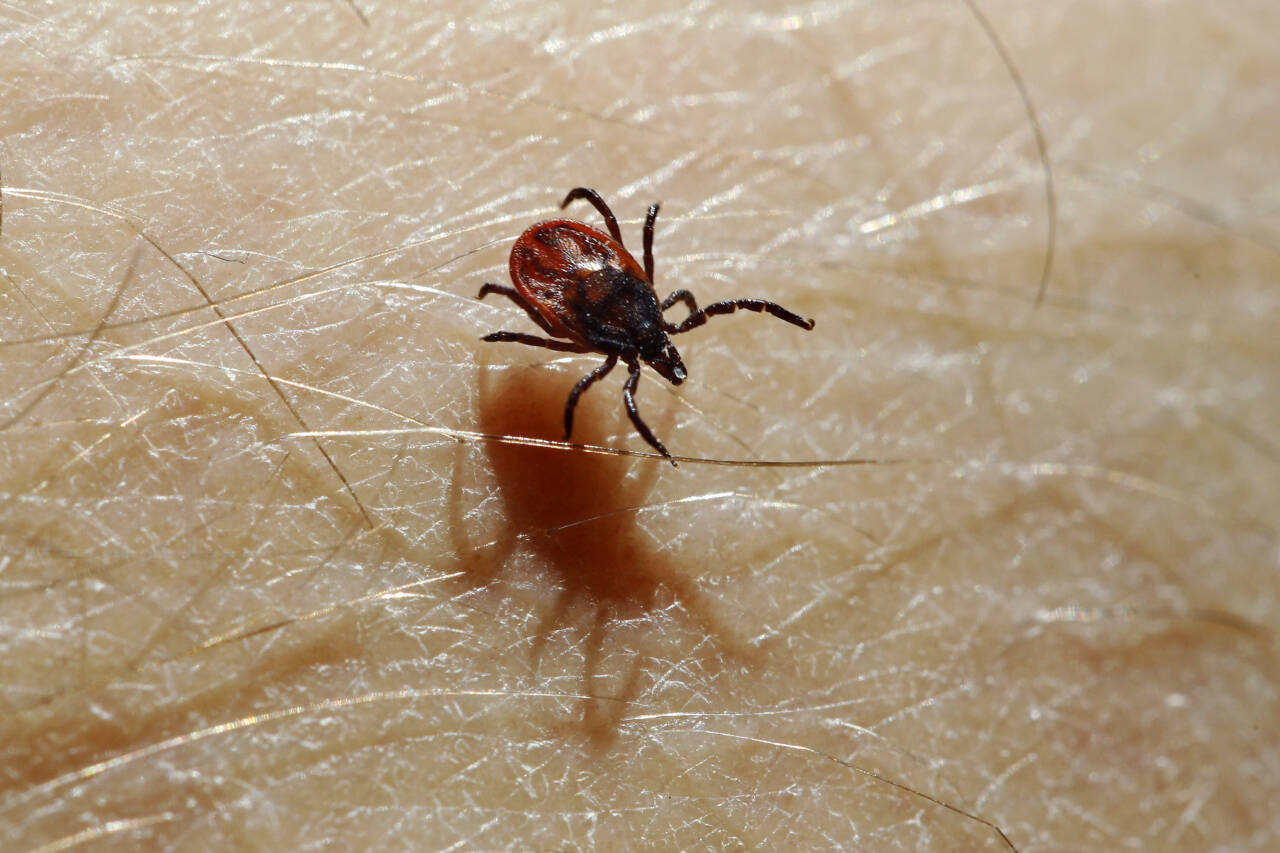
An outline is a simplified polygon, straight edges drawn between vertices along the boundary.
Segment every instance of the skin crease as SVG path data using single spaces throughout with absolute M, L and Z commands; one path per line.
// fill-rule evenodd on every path
M 1039 110 L 1057 192 L 1056 253 L 1045 299 L 1035 308 L 1048 228 L 1044 175 L 1025 108 L 999 52 L 964 2 L 547 4 L 421 4 L 332 2 L 179 4 L 158 9 L 109 0 L 0 5 L 2 223 L 0 231 L 0 846 L 4 849 L 367 849 L 1006 849 L 988 819 L 1022 851 L 1277 849 L 1280 746 L 1276 644 L 1280 274 L 1273 3 L 981 3 Z M 702 301 L 759 295 L 818 320 L 812 333 L 754 314 L 720 317 L 677 340 L 691 376 L 677 391 L 647 370 L 637 392 L 644 417 L 677 456 L 753 460 L 897 459 L 872 466 L 719 467 L 458 441 L 423 427 L 557 439 L 567 391 L 601 360 L 478 341 L 491 330 L 537 331 L 506 299 L 474 300 L 482 281 L 505 283 L 510 242 L 578 184 L 602 191 L 637 257 L 646 205 L 663 201 L 656 237 L 658 294 L 688 286 Z M 582 398 L 575 439 L 645 453 L 621 409 L 621 370 Z M 586 203 L 568 214 L 602 228 Z

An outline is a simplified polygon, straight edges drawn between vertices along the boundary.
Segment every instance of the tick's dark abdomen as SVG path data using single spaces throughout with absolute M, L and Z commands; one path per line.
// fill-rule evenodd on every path
M 586 338 L 603 351 L 621 354 L 630 351 L 643 351 L 656 338 L 665 340 L 658 303 L 650 284 L 621 270 L 605 269 L 590 275 L 575 288 L 570 289 L 568 302 L 571 312 L 581 319 Z

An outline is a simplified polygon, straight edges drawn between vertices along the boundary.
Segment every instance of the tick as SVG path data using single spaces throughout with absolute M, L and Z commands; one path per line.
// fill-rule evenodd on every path
M 654 286 L 653 234 L 660 204 L 650 205 L 643 229 L 643 269 L 624 246 L 617 219 L 602 197 L 593 189 L 578 187 L 569 192 L 561 204 L 562 209 L 579 198 L 589 201 L 604 219 L 609 235 L 577 221 L 558 219 L 536 223 L 521 234 L 511 250 L 509 266 L 514 288 L 487 282 L 479 290 L 478 299 L 495 292 L 514 301 L 550 338 L 503 330 L 482 337 L 485 342 L 513 342 L 565 352 L 603 354 L 605 361 L 578 381 L 567 398 L 564 413 L 564 439 L 568 441 L 572 433 L 575 409 L 583 392 L 607 375 L 621 359 L 630 372 L 623 386 L 623 399 L 629 419 L 644 440 L 675 465 L 668 450 L 641 418 L 634 400 L 642 361 L 675 386 L 687 378 L 686 367 L 669 337 L 704 325 L 709 317 L 744 309 L 768 314 L 809 331 L 815 323 L 772 302 L 752 297 L 720 301 L 700 309 L 690 291 L 678 288 L 659 303 Z M 691 311 L 680 323 L 671 323 L 662 314 L 680 301 Z

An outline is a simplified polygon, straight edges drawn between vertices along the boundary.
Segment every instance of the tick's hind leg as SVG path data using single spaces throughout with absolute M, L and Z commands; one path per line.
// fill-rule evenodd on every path
M 617 220 L 610 208 L 600 195 L 593 189 L 578 186 L 570 191 L 560 205 L 562 210 L 573 201 L 579 199 L 584 199 L 590 202 L 602 216 L 612 237 L 619 245 L 623 245 L 621 233 Z
M 572 390 L 566 402 L 564 413 L 564 440 L 568 441 L 572 433 L 575 409 L 580 397 L 592 384 L 601 379 L 613 369 L 618 359 L 618 355 L 610 354 L 605 362 L 579 380 Z
M 484 336 L 482 340 L 486 342 L 514 342 L 532 346 L 541 347 L 557 351 L 579 353 L 590 352 L 591 350 L 571 341 L 563 341 L 543 338 L 519 332 L 499 331 Z
M 803 318 L 775 303 L 753 298 L 744 298 L 717 302 L 693 313 L 681 323 L 666 330 L 673 334 L 687 331 L 705 324 L 710 316 L 729 314 L 739 309 L 766 313 L 807 330 L 814 328 L 814 320 Z M 675 298 L 680 291 L 676 291 L 668 300 Z
M 669 452 L 641 418 L 637 409 L 634 397 L 640 374 L 640 363 L 633 361 L 628 363 L 629 375 L 624 385 L 623 396 L 628 415 L 633 424 L 644 440 L 670 461 L 673 467 L 678 467 L 676 463 Z
M 524 299 L 514 287 L 506 286 L 493 283 L 484 283 L 480 289 L 477 298 L 482 299 L 490 293 L 496 293 L 507 297 L 517 305 L 541 328 L 549 334 L 555 334 L 540 313 Z

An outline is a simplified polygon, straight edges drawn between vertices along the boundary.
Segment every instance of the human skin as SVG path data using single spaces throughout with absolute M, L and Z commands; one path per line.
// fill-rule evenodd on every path
M 1003 850 L 1031 851 L 1277 849 L 1280 772 L 1276 646 L 1280 393 L 1276 5 L 1252 3 L 979 3 L 990 30 L 965 2 L 433 4 L 367 3 L 55 3 L 0 6 L 0 498 L 0 848 L 101 849 L 734 849 Z M 601 360 L 478 340 L 491 330 L 537 331 L 514 305 L 473 299 L 483 281 L 506 283 L 510 242 L 579 184 L 602 191 L 637 253 L 644 209 L 659 199 L 656 289 L 691 288 L 701 301 L 758 295 L 818 321 L 811 333 L 757 314 L 720 317 L 677 339 L 691 378 L 676 390 L 648 371 L 638 389 L 641 412 L 682 464 L 653 457 L 622 414 L 620 370 L 582 398 L 574 440 L 634 455 L 503 444 L 497 437 L 556 439 L 568 389 Z M 582 202 L 567 215 L 601 224 Z

